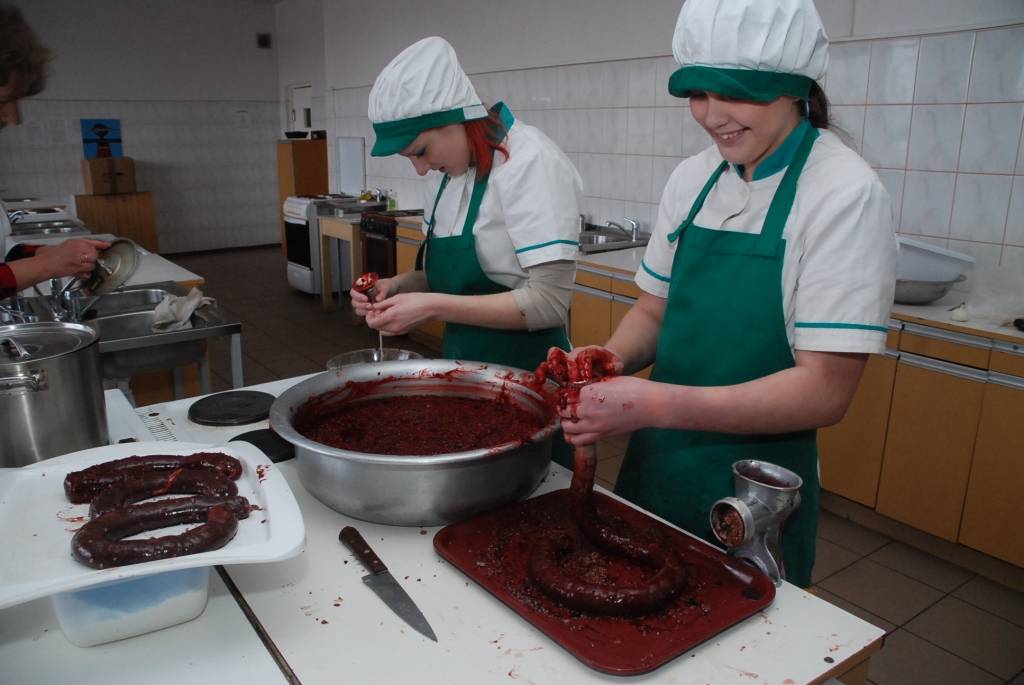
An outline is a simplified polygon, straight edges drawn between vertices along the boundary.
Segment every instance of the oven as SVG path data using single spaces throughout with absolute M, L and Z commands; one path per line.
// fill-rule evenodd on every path
M 382 279 L 396 275 L 397 218 L 405 216 L 423 216 L 423 210 L 393 210 L 384 212 L 363 212 L 360 223 L 360 239 L 362 254 L 362 273 L 377 272 Z

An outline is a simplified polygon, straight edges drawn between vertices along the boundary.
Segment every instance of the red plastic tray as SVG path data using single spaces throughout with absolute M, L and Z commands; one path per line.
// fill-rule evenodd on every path
M 654 670 L 724 630 L 753 615 L 773 601 L 776 589 L 771 580 L 757 569 L 650 517 L 645 513 L 597 492 L 598 506 L 607 515 L 618 516 L 642 530 L 653 531 L 676 548 L 689 570 L 686 585 L 682 592 L 660 611 L 640 617 L 614 617 L 593 615 L 566 608 L 547 597 L 529 579 L 527 569 L 536 538 L 542 533 L 549 535 L 573 525 L 569 513 L 568 490 L 560 490 L 442 528 L 433 539 L 438 553 L 590 668 L 616 675 L 636 675 Z M 635 577 L 638 569 L 625 560 L 604 557 L 610 571 Z

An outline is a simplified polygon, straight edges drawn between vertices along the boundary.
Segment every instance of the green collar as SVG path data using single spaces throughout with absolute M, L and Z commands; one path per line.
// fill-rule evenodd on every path
M 799 146 L 805 131 L 810 125 L 809 119 L 803 118 L 777 149 L 770 154 L 758 165 L 753 174 L 752 181 L 764 179 L 783 170 L 789 166 Z M 734 169 L 743 177 L 743 165 L 733 165 Z

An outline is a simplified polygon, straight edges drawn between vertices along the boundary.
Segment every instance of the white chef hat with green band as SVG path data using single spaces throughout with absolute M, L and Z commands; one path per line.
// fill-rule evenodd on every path
M 488 113 L 469 79 L 459 64 L 455 51 L 449 43 L 440 37 L 427 37 L 408 47 L 392 60 L 378 76 L 370 92 L 368 111 L 376 136 L 371 156 L 387 156 L 402 152 L 422 131 L 446 125 L 488 117 Z
M 708 92 L 740 99 L 768 102 L 784 95 L 807 99 L 812 84 L 824 77 L 828 64 L 828 39 L 813 0 L 686 0 L 679 15 L 673 39 L 673 54 L 680 68 L 671 75 L 668 86 L 670 94 L 685 98 L 696 92 Z

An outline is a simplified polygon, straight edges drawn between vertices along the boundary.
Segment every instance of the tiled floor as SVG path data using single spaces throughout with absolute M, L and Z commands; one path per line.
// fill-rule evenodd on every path
M 966 570 L 824 511 L 820 523 L 814 589 L 817 595 L 887 630 L 884 648 L 872 659 L 869 678 L 876 685 L 954 685 L 1024 684 L 1024 596 Z M 248 385 L 318 371 L 336 353 L 377 345 L 377 335 L 355 321 L 345 304 L 332 313 L 321 312 L 319 300 L 290 288 L 285 279 L 284 261 L 278 248 L 249 249 L 169 257 L 207 280 L 204 291 L 243 322 L 244 377 Z M 608 488 L 614 484 L 627 443 L 624 438 L 606 440 L 599 447 L 598 479 Z M 230 367 L 227 343 L 211 345 L 212 386 L 216 390 L 229 389 Z M 412 349 L 433 357 L 433 352 L 406 338 L 387 340 L 384 345 Z

